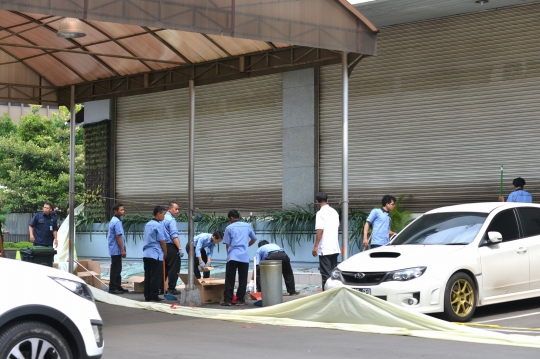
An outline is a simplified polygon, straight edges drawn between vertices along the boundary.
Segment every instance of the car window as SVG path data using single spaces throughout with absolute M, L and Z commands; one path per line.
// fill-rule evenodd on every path
M 523 208 L 518 208 L 518 212 L 521 222 L 525 237 L 540 235 L 540 208 L 526 207 L 521 207 Z
M 392 241 L 391 245 L 466 245 L 472 242 L 478 233 L 484 222 L 487 217 L 487 213 L 449 212 L 427 214 L 422 216 L 405 229 Z
M 487 233 L 493 231 L 501 233 L 503 242 L 511 241 L 519 238 L 519 231 L 517 221 L 513 209 L 509 209 L 503 211 L 499 213 L 494 217 L 489 225 L 484 238 L 487 238 Z

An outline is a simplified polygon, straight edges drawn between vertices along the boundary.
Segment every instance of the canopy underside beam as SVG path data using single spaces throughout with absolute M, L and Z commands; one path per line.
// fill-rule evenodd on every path
M 237 79 L 313 67 L 341 63 L 341 53 L 336 51 L 301 47 L 291 47 L 257 54 L 186 66 L 139 74 L 81 83 L 75 86 L 76 103 L 119 97 L 149 93 L 188 87 L 189 79 L 193 78 L 197 86 Z M 58 89 L 58 105 L 65 105 L 69 103 L 70 86 Z

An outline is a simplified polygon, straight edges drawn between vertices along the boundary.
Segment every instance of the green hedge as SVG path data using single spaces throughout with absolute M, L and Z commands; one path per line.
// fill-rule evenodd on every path
M 19 249 L 28 247 L 33 245 L 33 243 L 29 242 L 4 242 L 4 249 Z

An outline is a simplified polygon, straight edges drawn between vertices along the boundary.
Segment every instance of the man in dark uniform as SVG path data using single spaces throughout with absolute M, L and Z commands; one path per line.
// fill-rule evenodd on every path
M 49 203 L 44 203 L 43 207 L 43 211 L 35 214 L 29 224 L 30 240 L 35 246 L 43 246 L 50 247 L 58 245 L 57 234 L 58 228 L 57 219 L 52 210 L 52 205 Z

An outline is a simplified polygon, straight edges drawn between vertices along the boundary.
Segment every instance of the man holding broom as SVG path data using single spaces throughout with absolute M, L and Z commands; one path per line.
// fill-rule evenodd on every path
M 507 202 L 515 202 L 528 203 L 532 203 L 532 198 L 531 194 L 523 189 L 526 182 L 523 178 L 519 177 L 513 180 L 513 185 L 515 189 L 512 193 L 510 193 L 506 201 Z M 500 202 L 504 202 L 504 197 L 502 194 L 498 197 Z

